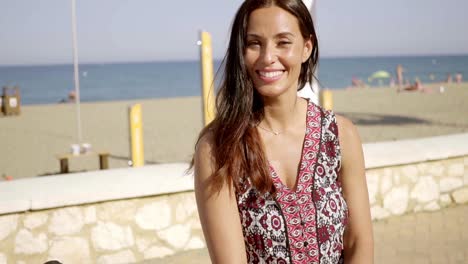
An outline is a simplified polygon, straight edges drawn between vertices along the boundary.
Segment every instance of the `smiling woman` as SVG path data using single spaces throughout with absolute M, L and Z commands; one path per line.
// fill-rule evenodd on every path
M 274 6 L 274 7 L 258 9 L 252 12 L 249 19 L 249 25 L 247 35 L 247 45 L 245 51 L 246 66 L 256 89 L 263 97 L 273 97 L 288 90 L 294 91 L 296 89 L 287 89 L 290 87 L 297 87 L 299 78 L 301 71 L 301 64 L 307 61 L 311 54 L 313 45 L 310 36 L 302 36 L 297 20 L 293 15 L 287 12 L 283 12 L 281 8 Z
M 214 121 L 201 131 L 192 163 L 195 173 L 195 191 L 200 218 L 212 263 L 322 263 L 372 263 L 373 255 L 372 230 L 361 143 L 355 127 L 350 121 L 297 96 L 297 92 L 312 81 L 318 57 L 318 42 L 313 22 L 308 10 L 301 0 L 247 0 L 241 5 L 234 19 L 229 45 L 224 62 L 224 74 L 217 98 L 217 113 Z

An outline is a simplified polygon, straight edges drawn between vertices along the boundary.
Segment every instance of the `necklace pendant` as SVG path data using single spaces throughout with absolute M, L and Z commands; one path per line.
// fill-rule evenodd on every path
M 273 131 L 272 131 L 275 136 L 279 135 L 281 133 Z

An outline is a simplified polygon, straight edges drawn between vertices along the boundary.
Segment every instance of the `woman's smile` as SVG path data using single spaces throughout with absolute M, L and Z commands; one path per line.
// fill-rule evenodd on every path
M 264 83 L 268 84 L 273 83 L 279 80 L 283 77 L 284 70 L 257 70 L 256 72 L 260 80 L 261 79 Z

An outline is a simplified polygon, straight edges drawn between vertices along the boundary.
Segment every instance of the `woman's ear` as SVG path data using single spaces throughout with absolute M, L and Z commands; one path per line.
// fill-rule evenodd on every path
M 309 58 L 311 54 L 314 43 L 313 45 L 312 40 L 313 39 L 309 38 L 305 40 L 303 53 L 302 60 L 303 63 L 307 61 Z

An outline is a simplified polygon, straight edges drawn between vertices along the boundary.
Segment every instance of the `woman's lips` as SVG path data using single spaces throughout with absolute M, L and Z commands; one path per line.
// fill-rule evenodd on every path
M 264 82 L 267 83 L 271 83 L 276 81 L 282 78 L 284 71 L 285 70 L 271 70 L 265 71 L 257 70 L 256 72 L 258 77 Z

